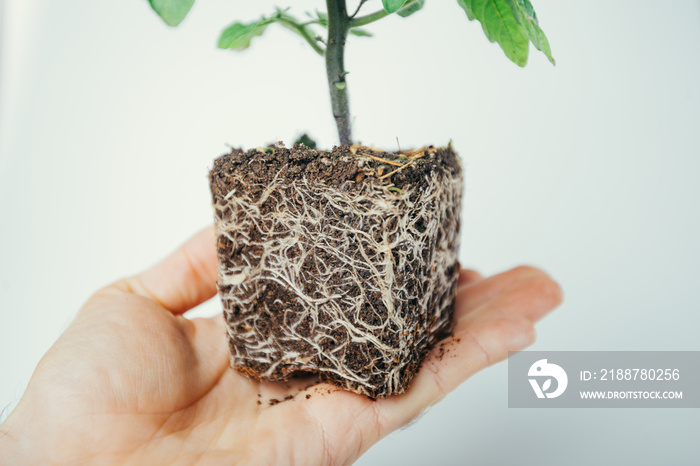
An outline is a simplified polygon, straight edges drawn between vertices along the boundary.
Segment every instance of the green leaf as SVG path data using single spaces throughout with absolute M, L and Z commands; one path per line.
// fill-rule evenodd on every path
M 218 47 L 222 49 L 231 49 L 241 51 L 249 47 L 251 41 L 254 37 L 262 35 L 266 28 L 273 21 L 263 18 L 256 23 L 246 24 L 235 22 L 223 31 L 219 39 Z
M 424 4 L 425 4 L 425 0 L 416 0 L 406 5 L 399 10 L 398 10 L 397 14 L 402 17 L 405 18 L 413 14 L 423 8 Z
M 316 10 L 315 12 L 320 25 L 327 27 L 327 21 L 328 17 L 326 13 Z
M 366 30 L 357 28 L 350 28 L 349 33 L 359 37 L 372 37 L 373 35 L 372 33 Z
M 305 133 L 299 137 L 295 142 L 294 145 L 302 144 L 309 148 L 314 149 L 318 146 L 317 145 L 315 141 L 306 133 Z
M 407 1 L 408 0 L 382 0 L 383 6 L 385 10 L 389 13 L 393 13 L 399 10 Z
M 472 1 L 461 0 L 457 0 L 458 4 L 464 9 L 469 20 L 472 21 L 476 19 L 476 17 L 473 12 L 472 9 Z
M 519 66 L 525 66 L 528 57 L 529 47 L 529 37 L 517 14 L 517 10 L 512 7 L 512 0 L 457 0 L 459 5 L 463 8 L 470 20 L 476 19 L 481 23 L 483 31 L 490 42 L 497 42 L 508 58 Z
M 544 33 L 539 26 L 539 23 L 533 7 L 529 0 L 516 0 L 515 5 L 514 5 L 520 14 L 520 18 L 531 42 L 532 42 L 536 49 L 544 53 L 550 62 L 554 65 L 556 64 L 554 59 L 552 56 L 549 43 Z
M 193 5 L 194 0 L 148 0 L 153 10 L 162 18 L 164 22 L 170 26 L 176 26 L 181 23 L 188 13 Z
M 244 50 L 248 48 L 253 38 L 262 35 L 266 29 L 270 24 L 277 23 L 305 39 L 318 54 L 323 55 L 324 51 L 318 44 L 312 30 L 309 29 L 308 23 L 304 24 L 292 16 L 286 13 L 287 10 L 278 9 L 271 17 L 263 17 L 255 23 L 243 23 L 237 22 L 232 24 L 226 29 L 222 33 L 219 39 L 218 47 L 223 49 Z

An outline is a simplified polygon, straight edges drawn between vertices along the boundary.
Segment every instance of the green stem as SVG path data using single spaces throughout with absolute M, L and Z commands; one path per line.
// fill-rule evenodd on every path
M 350 16 L 351 19 L 357 16 L 357 15 L 362 7 L 368 0 L 360 0 L 355 12 Z
M 344 68 L 344 48 L 350 22 L 347 12 L 345 0 L 326 0 L 328 15 L 328 38 L 326 46 L 326 67 L 333 114 L 336 122 L 339 138 L 341 145 L 352 143 L 351 130 L 347 84 L 345 78 L 346 72 Z
M 349 23 L 349 27 L 352 28 L 363 26 L 372 23 L 381 19 L 389 15 L 390 13 L 383 9 L 373 13 L 363 16 L 352 19 Z M 418 0 L 408 0 L 402 8 L 405 8 L 413 3 L 414 3 Z
M 324 56 L 325 52 L 323 48 L 319 45 L 315 38 L 310 35 L 304 24 L 300 24 L 296 22 L 284 17 L 280 17 L 278 21 L 287 25 L 295 30 L 304 38 L 319 55 Z
M 350 27 L 359 27 L 368 24 L 372 23 L 385 17 L 389 15 L 389 13 L 382 9 L 373 13 L 355 18 L 350 21 Z

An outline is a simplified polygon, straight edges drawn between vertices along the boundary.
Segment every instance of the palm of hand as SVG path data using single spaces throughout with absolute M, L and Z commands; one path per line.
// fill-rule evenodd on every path
M 161 464 L 230 461 L 257 463 L 345 464 L 354 460 L 385 435 L 407 423 L 477 371 L 506 357 L 509 350 L 521 349 L 534 341 L 533 323 L 561 302 L 559 287 L 541 272 L 526 266 L 483 280 L 474 272 L 463 270 L 457 295 L 451 357 L 440 357 L 436 348 L 430 353 L 407 394 L 376 401 L 323 384 L 308 389 L 300 385 L 251 381 L 229 368 L 223 318 L 186 320 L 181 314 L 214 295 L 216 270 L 212 230 L 208 229 L 196 236 L 171 257 L 144 274 L 118 282 L 93 296 L 38 366 L 23 399 L 3 427 L 10 438 L 20 439 L 30 430 L 43 441 L 54 461 L 74 463 L 95 460 L 102 462 Z M 287 402 L 271 405 L 267 400 L 290 398 Z

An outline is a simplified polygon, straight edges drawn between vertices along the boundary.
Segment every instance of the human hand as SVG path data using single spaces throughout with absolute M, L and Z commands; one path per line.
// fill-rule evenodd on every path
M 216 259 L 214 233 L 210 227 L 191 239 L 170 257 L 143 274 L 119 281 L 95 293 L 79 312 L 72 323 L 40 361 L 18 406 L 0 427 L 0 458 L 18 463 L 99 464 L 217 464 L 221 463 L 288 464 L 349 464 L 387 434 L 403 426 L 479 370 L 507 358 L 508 351 L 523 349 L 534 341 L 534 323 L 561 302 L 560 288 L 545 273 L 530 267 L 521 267 L 484 279 L 475 271 L 461 270 L 457 292 L 453 335 L 431 350 L 407 393 L 375 401 L 324 383 L 309 387 L 304 381 L 270 383 L 251 380 L 230 368 L 224 321 L 221 317 L 188 319 L 181 314 L 215 295 Z M 441 356 L 446 344 L 450 348 L 449 358 Z

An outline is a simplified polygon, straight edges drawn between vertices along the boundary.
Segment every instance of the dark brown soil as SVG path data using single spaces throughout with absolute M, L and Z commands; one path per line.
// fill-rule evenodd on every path
M 444 312 L 451 315 L 458 271 L 456 259 L 446 270 L 434 271 L 433 256 L 438 248 L 458 248 L 458 238 L 444 238 L 440 229 L 418 256 L 408 250 L 409 244 L 397 248 L 394 252 L 414 258 L 396 271 L 396 288 L 406 306 L 399 310 L 406 325 L 400 329 L 391 322 L 373 335 L 384 345 L 394 348 L 409 346 L 401 360 L 395 356 L 388 358 L 377 346 L 355 341 L 343 327 L 334 326 L 331 314 L 319 310 L 313 319 L 306 317 L 296 322 L 293 316 L 308 314 L 309 310 L 293 291 L 274 280 L 260 279 L 251 287 L 219 284 L 228 324 L 234 366 L 246 375 L 272 380 L 285 380 L 297 373 L 318 371 L 323 379 L 374 397 L 405 391 L 430 346 L 449 333 L 449 318 L 445 319 Z M 331 187 L 341 191 L 356 192 L 379 186 L 389 187 L 386 196 L 391 197 L 410 187 L 419 186 L 431 177 L 448 181 L 462 176 L 458 158 L 451 148 L 427 148 L 421 151 L 387 153 L 364 147 L 344 146 L 325 152 L 298 146 L 287 148 L 279 146 L 245 151 L 236 149 L 216 160 L 210 175 L 211 188 L 217 219 L 226 219 L 235 214 L 220 207 L 230 193 L 244 193 L 254 201 L 259 201 L 273 181 L 282 179 L 286 185 L 298 179 Z M 227 270 L 249 264 L 264 253 L 259 247 L 274 233 L 282 237 L 290 233 L 259 225 L 238 234 L 245 235 L 246 241 L 239 243 L 222 234 L 217 238 L 220 267 Z M 381 293 L 363 291 L 341 272 L 330 279 L 328 286 L 345 296 L 366 296 L 360 315 L 346 316 L 351 323 L 379 326 L 390 318 Z M 312 298 L 322 299 L 313 275 L 332 259 L 322 245 L 317 245 L 304 257 L 289 251 L 290 260 L 298 260 L 305 280 L 303 292 Z M 370 378 L 368 384 L 375 388 L 360 387 L 336 372 L 319 370 L 329 364 L 324 357 L 343 345 L 343 364 L 354 373 L 365 374 Z M 336 224 L 352 225 L 360 230 L 368 227 L 351 217 L 351 213 L 327 206 L 320 199 L 317 204 L 305 206 L 324 213 L 320 228 L 326 230 Z M 250 348 L 271 338 L 279 357 L 292 353 L 305 356 L 304 362 L 275 365 L 252 356 Z M 438 295 L 432 296 L 426 306 L 419 305 L 426 290 L 424 281 L 418 278 L 430 273 L 430 266 L 433 272 L 443 274 L 448 286 Z M 260 204 L 260 215 L 274 213 L 280 206 L 273 201 Z M 388 385 L 386 373 L 400 367 L 398 387 Z M 408 203 L 421 204 L 421 190 L 412 190 Z M 350 246 L 346 256 L 362 262 L 361 254 Z M 295 192 L 291 189 L 278 195 L 292 199 Z M 290 322 L 294 322 L 294 333 L 300 338 L 290 338 Z M 255 314 L 254 324 L 246 324 L 246 316 Z M 301 238 L 305 244 L 314 244 L 314 237 Z M 374 279 L 368 271 L 359 273 L 367 280 Z M 457 230 L 459 226 L 459 206 L 452 206 L 456 211 Z M 233 303 L 224 297 L 230 294 L 237 295 Z M 442 315 L 434 314 L 432 309 L 441 309 Z
M 280 176 L 290 180 L 306 177 L 348 191 L 361 189 L 364 184 L 376 184 L 396 187 L 400 189 L 406 185 L 421 183 L 427 175 L 434 171 L 447 172 L 451 178 L 461 173 L 461 167 L 455 154 L 451 148 L 425 148 L 423 157 L 418 159 L 407 168 L 381 180 L 379 178 L 396 170 L 399 166 L 361 157 L 366 154 L 401 164 L 408 164 L 408 156 L 401 152 L 385 152 L 367 147 L 363 147 L 354 151 L 347 145 L 333 148 L 331 152 L 310 149 L 303 145 L 287 148 L 279 144 L 276 146 L 246 151 L 236 149 L 216 159 L 210 177 L 212 195 L 215 202 L 235 188 L 244 189 L 256 183 L 261 184 L 251 189 L 259 191 L 248 191 L 252 196 L 259 195 L 266 185 L 276 177 Z M 231 175 L 239 172 L 248 184 L 244 186 L 236 184 Z

